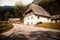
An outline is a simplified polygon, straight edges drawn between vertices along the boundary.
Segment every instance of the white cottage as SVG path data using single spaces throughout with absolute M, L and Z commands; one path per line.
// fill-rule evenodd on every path
M 24 24 L 33 25 L 34 25 L 39 22 L 51 22 L 51 19 L 49 13 L 46 11 L 40 6 L 33 4 L 32 3 L 25 13 L 24 22 Z

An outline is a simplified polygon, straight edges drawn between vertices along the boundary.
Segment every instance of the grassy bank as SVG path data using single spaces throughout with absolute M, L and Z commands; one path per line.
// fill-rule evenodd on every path
M 57 29 L 60 30 L 60 23 L 37 23 L 36 26 L 41 27 L 49 28 L 53 29 Z
M 0 21 L 0 33 L 2 33 L 6 31 L 8 31 L 13 28 L 13 25 L 11 24 L 9 24 L 5 21 Z

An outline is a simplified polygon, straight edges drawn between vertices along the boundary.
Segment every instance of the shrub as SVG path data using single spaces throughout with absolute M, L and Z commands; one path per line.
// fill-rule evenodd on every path
M 0 21 L 0 25 L 7 24 L 9 23 L 6 21 Z
M 0 33 L 7 31 L 13 28 L 13 25 L 11 24 L 6 23 L 1 21 L 0 24 Z
M 37 24 L 42 24 L 42 22 L 38 22 Z

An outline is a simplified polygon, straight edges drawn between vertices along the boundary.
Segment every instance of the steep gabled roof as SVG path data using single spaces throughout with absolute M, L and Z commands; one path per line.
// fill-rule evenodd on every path
M 50 14 L 44 9 L 40 6 L 33 4 L 31 4 L 27 11 L 24 13 L 26 13 L 31 10 L 35 13 L 34 14 L 45 16 L 51 17 L 50 16 Z

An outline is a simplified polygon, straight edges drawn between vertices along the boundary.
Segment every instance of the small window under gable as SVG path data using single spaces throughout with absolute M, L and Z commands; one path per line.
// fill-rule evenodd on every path
M 49 18 L 46 19 L 49 20 Z
M 33 19 L 33 16 L 31 16 L 31 19 Z
M 38 18 L 39 20 L 39 15 Z
M 30 23 L 33 24 L 33 22 Z

